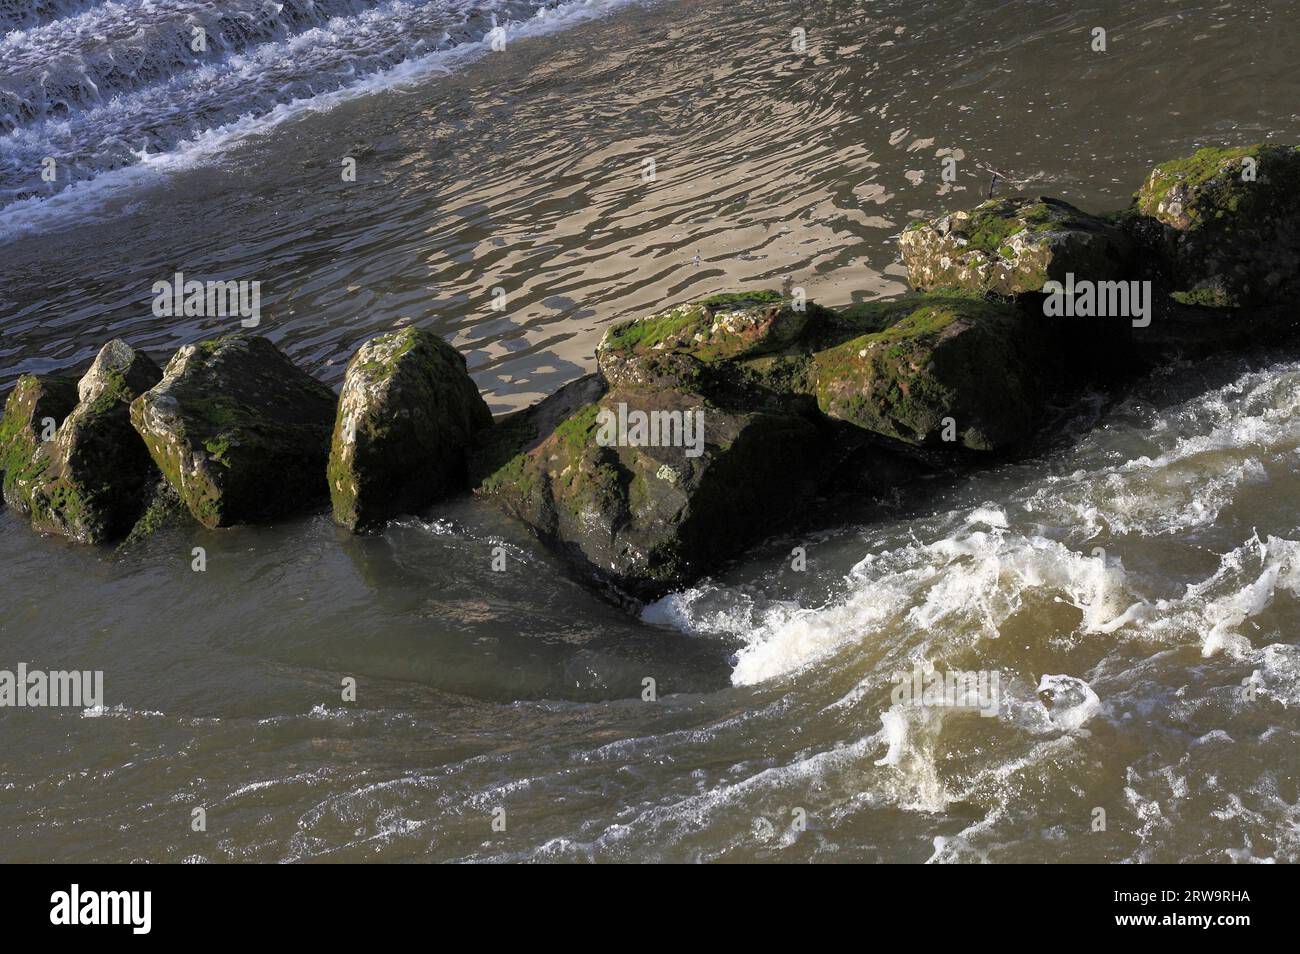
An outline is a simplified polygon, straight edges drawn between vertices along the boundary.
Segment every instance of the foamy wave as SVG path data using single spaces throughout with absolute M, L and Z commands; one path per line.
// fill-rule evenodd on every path
M 1278 591 L 1296 592 L 1297 544 L 1280 537 L 1251 541 L 1222 556 L 1219 570 L 1177 599 L 1155 598 L 1136 591 L 1118 557 L 1089 545 L 1104 529 L 1113 533 L 1170 534 L 1212 524 L 1246 484 L 1269 480 L 1270 471 L 1290 472 L 1300 443 L 1300 366 L 1289 364 L 1243 375 L 1229 384 L 1164 411 L 1149 410 L 1131 434 L 1119 437 L 1131 447 L 1140 433 L 1139 454 L 1114 464 L 1114 434 L 1095 434 L 1069 455 L 1081 466 L 1010 494 L 1002 507 L 986 504 L 881 531 L 879 537 L 906 531 L 912 542 L 865 556 L 844 579 L 844 595 L 823 606 L 808 607 L 795 600 L 765 602 L 749 588 L 729 590 L 710 583 L 670 596 L 646 608 L 643 619 L 700 634 L 725 634 L 743 641 L 732 676 L 735 684 L 748 685 L 789 674 L 852 647 L 886 643 L 917 655 L 925 645 L 963 646 L 981 638 L 997 638 L 1005 622 L 1025 608 L 1063 602 L 1080 611 L 1077 634 L 1110 634 L 1176 644 L 1196 639 L 1206 656 L 1225 651 L 1241 656 L 1251 649 L 1240 628 L 1267 610 Z
M 1250 541 L 1222 556 L 1219 570 L 1177 599 L 1144 600 L 1130 590 L 1126 573 L 1116 559 L 1080 554 L 1055 541 L 1003 531 L 976 531 L 867 557 L 852 571 L 849 595 L 831 605 L 813 609 L 786 602 L 770 606 L 752 618 L 753 602 L 734 614 L 692 614 L 688 594 L 670 596 L 646 610 L 646 619 L 675 620 L 688 632 L 725 632 L 745 638 L 731 678 L 736 685 L 748 685 L 790 674 L 857 644 L 884 639 L 903 646 L 959 645 L 981 637 L 997 638 L 1004 623 L 1029 604 L 1065 603 L 1081 611 L 1078 634 L 1126 634 L 1130 638 L 1175 644 L 1197 641 L 1206 657 L 1223 651 L 1239 658 L 1255 658 L 1251 642 L 1240 630 L 1267 610 L 1279 591 L 1300 596 L 1300 543 L 1276 537 Z
M 785 603 L 771 608 L 745 634 L 747 643 L 738 656 L 732 679 L 738 685 L 752 684 L 796 671 L 856 643 L 888 634 L 890 639 L 910 644 L 908 637 L 947 634 L 955 644 L 982 636 L 997 637 L 1000 626 L 1021 609 L 1030 595 L 1069 603 L 1081 610 L 1083 632 L 1107 632 L 1135 601 L 1125 589 L 1125 573 L 1117 562 L 1076 553 L 1060 543 L 1037 536 L 1025 536 L 998 528 L 988 531 L 968 529 L 927 544 L 916 544 L 867 557 L 850 572 L 850 592 L 842 601 L 820 609 L 806 609 Z
M 1026 510 L 1073 529 L 1077 539 L 1089 539 L 1104 530 L 1114 534 L 1168 534 L 1211 525 L 1245 485 L 1266 481 L 1269 465 L 1284 461 L 1300 447 L 1300 368 L 1290 365 L 1249 374 L 1151 420 L 1145 440 L 1155 445 L 1153 451 L 1115 465 L 1051 477 L 1026 503 Z
M 1153 636 L 1168 640 L 1195 638 L 1200 640 L 1203 655 L 1209 657 L 1221 652 L 1243 659 L 1253 658 L 1254 653 L 1250 639 L 1241 631 L 1244 625 L 1267 610 L 1279 591 L 1300 596 L 1300 542 L 1270 536 L 1263 543 L 1256 537 L 1224 555 L 1216 572 L 1206 580 L 1188 587 L 1186 593 L 1178 600 L 1156 600 L 1145 626 Z

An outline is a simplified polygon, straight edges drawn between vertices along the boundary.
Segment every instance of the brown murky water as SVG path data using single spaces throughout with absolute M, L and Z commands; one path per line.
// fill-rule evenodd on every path
M 717 577 L 630 616 L 587 593 L 517 527 L 472 503 L 457 503 L 354 540 L 318 517 L 283 526 L 164 535 L 122 555 L 40 538 L 0 511 L 0 669 L 103 669 L 104 710 L 0 710 L 0 855 L 4 860 L 472 860 L 1295 861 L 1300 854 L 1300 486 L 1300 362 L 1277 354 L 1158 374 L 1078 442 L 944 490 L 922 511 L 829 527 L 811 539 L 776 539 Z M 1300 140 L 1300 4 L 1154 3 L 673 2 L 591 5 L 512 32 L 504 54 L 429 47 L 464 11 L 356 2 L 332 30 L 285 53 L 254 36 L 231 73 L 158 91 L 126 84 L 117 101 L 79 101 L 0 136 L 0 188 L 22 194 L 21 157 L 65 155 L 83 182 L 0 210 L 0 387 L 24 372 L 84 366 L 106 338 L 119 335 L 159 356 L 227 327 L 218 320 L 155 318 L 150 286 L 173 273 L 263 282 L 263 330 L 302 364 L 336 385 L 351 352 L 372 334 L 408 321 L 439 331 L 462 349 L 495 411 L 529 401 L 586 371 L 603 326 L 677 300 L 734 288 L 797 285 L 832 306 L 902 290 L 892 237 L 914 216 L 976 203 L 997 168 L 1021 191 L 1056 194 L 1091 210 L 1122 205 L 1149 165 L 1205 144 Z M 919 665 L 1000 675 L 997 716 L 896 704 L 893 675 Z M 39 102 L 18 53 L 36 40 L 11 34 L 0 76 L 0 112 Z M 508 572 L 491 571 L 494 544 L 511 554 Z M 207 572 L 191 572 L 191 547 L 206 547 Z M 786 555 L 804 545 L 809 569 L 795 573 Z M 945 155 L 957 157 L 957 183 L 939 179 Z M 341 181 L 342 157 L 358 159 L 357 182 Z M 1105 54 L 1088 47 L 1095 26 L 1108 30 Z M 358 680 L 357 702 L 341 701 L 343 678 Z M 807 54 L 791 50 L 793 29 L 807 30 Z M 190 829 L 195 807 L 206 809 L 207 831 Z

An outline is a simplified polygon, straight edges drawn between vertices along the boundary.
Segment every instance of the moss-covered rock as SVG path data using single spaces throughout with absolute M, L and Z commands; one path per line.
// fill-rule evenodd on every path
M 883 497 L 895 491 L 894 480 L 943 463 L 945 449 L 1001 450 L 1029 435 L 1056 370 L 1047 340 L 1048 323 L 1028 308 L 965 294 L 924 294 L 831 312 L 813 305 L 781 326 L 787 302 L 775 295 L 756 306 L 715 311 L 698 302 L 611 329 L 598 351 L 598 375 L 498 424 L 476 452 L 477 491 L 498 501 L 547 540 L 635 596 L 653 595 L 711 570 L 807 508 L 822 487 L 851 487 Z M 702 422 L 703 442 L 693 444 L 688 422 Z M 841 464 L 860 470 L 863 480 L 842 480 Z M 665 422 L 677 439 L 663 440 Z
M 1047 347 L 1042 319 L 1011 304 L 968 297 L 931 294 L 880 304 L 882 328 L 822 350 L 814 356 L 818 405 L 828 416 L 910 444 L 940 446 L 949 443 L 980 451 L 1001 450 L 1027 437 L 1034 426 L 1055 369 L 1051 349 Z M 872 324 L 870 312 L 862 308 L 859 320 Z
M 30 465 L 37 449 L 47 436 L 52 439 L 58 427 L 78 403 L 77 379 L 63 376 L 37 376 L 28 374 L 20 377 L 8 397 L 0 423 L 0 484 L 3 488 L 3 499 L 10 506 L 26 515 L 30 513 L 31 482 L 35 475 Z
M 160 477 L 148 492 L 145 508 L 117 550 L 124 551 L 155 535 L 171 529 L 193 527 L 195 522 L 178 493 L 165 479 Z
M 468 374 L 463 356 L 434 334 L 411 327 L 367 341 L 349 363 L 341 393 L 330 452 L 328 478 L 335 521 L 351 529 L 373 527 L 398 514 L 415 511 L 468 486 L 468 453 L 476 433 L 492 424 L 491 414 Z
M 1300 290 L 1300 149 L 1288 146 L 1257 145 L 1238 148 L 1202 149 L 1190 157 L 1157 165 L 1135 196 L 1133 207 L 1118 220 L 1141 238 L 1160 266 L 1158 270 L 1172 296 L 1182 304 L 1237 307 L 1264 305 L 1293 299 Z
M 1040 291 L 1048 280 L 1064 281 L 1067 273 L 1091 280 L 1124 278 L 1131 269 L 1132 242 L 1123 231 L 1060 200 L 1042 197 L 993 199 L 968 212 L 957 212 L 932 220 L 913 223 L 899 237 L 901 252 L 911 285 L 918 290 L 942 289 L 1008 296 Z
M 683 304 L 647 317 L 620 322 L 607 330 L 597 349 L 598 370 L 611 387 L 659 387 L 698 388 L 710 366 L 776 352 L 789 347 L 825 316 L 825 310 L 809 302 L 796 302 L 776 291 L 763 291 L 717 295 L 695 302 Z
M 265 337 L 236 335 L 181 348 L 167 365 L 162 380 L 131 405 L 131 421 L 163 475 L 176 490 L 195 519 L 208 528 L 258 522 L 317 508 L 329 498 L 326 469 L 337 400 L 330 389 L 294 365 Z
M 144 508 L 148 489 L 158 475 L 142 442 L 130 425 L 129 404 L 163 376 L 153 359 L 117 339 L 105 345 L 78 384 L 79 402 L 61 423 L 53 440 L 39 445 L 30 463 L 30 476 L 25 478 L 33 528 L 59 534 L 82 543 L 105 543 L 126 535 Z
M 653 390 L 622 389 L 609 392 L 576 410 L 528 448 L 509 458 L 483 481 L 478 492 L 497 498 L 507 510 L 601 576 L 636 596 L 653 596 L 716 567 L 805 507 L 820 478 L 829 443 L 818 422 L 800 413 L 769 409 L 746 411 L 718 407 L 700 395 L 673 389 Z M 638 414 L 645 414 L 646 430 L 637 432 Z M 682 440 L 662 440 L 665 433 L 681 435 Z

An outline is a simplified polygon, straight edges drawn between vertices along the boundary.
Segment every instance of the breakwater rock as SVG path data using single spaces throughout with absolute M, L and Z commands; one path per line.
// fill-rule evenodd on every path
M 594 579 L 631 597 L 648 598 L 707 574 L 838 493 L 885 499 L 929 474 L 987 465 L 1032 448 L 1049 418 L 1046 409 L 1087 385 L 1109 385 L 1177 356 L 1192 357 L 1295 337 L 1300 267 L 1300 151 L 1287 146 L 1204 150 L 1153 169 L 1125 209 L 1097 216 L 1050 197 L 1000 198 L 908 226 L 899 242 L 913 292 L 833 310 L 775 290 L 720 294 L 609 327 L 596 350 L 597 370 L 528 408 L 493 421 L 458 351 L 427 331 L 408 328 L 365 342 L 348 366 L 340 397 L 293 364 L 267 338 L 238 334 L 181 348 L 162 368 L 120 340 L 108 343 L 82 378 L 24 375 L 9 397 L 0 424 L 0 465 L 5 503 L 29 517 L 35 528 L 89 544 L 140 537 L 184 514 L 210 529 L 329 509 L 339 525 L 360 533 L 467 491 L 495 503 Z

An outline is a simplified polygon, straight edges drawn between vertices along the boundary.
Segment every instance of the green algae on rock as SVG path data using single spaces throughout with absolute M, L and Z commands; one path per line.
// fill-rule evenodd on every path
M 1300 293 L 1300 151 L 1296 147 L 1259 144 L 1247 147 L 1198 150 L 1193 156 L 1161 164 L 1153 169 L 1135 196 L 1133 207 L 1120 220 L 1142 236 L 1171 295 L 1180 303 L 1221 307 L 1242 307 L 1281 303 Z M 1159 224 L 1160 229 L 1143 228 L 1145 218 Z
M 1040 291 L 1047 280 L 1064 280 L 1068 272 L 1087 279 L 1117 279 L 1129 273 L 1132 241 L 1119 229 L 1060 200 L 1044 197 L 1038 199 L 1012 198 L 989 200 L 970 212 L 957 212 L 929 221 L 912 223 L 898 239 L 911 286 L 919 290 L 945 289 L 1008 296 Z
M 825 311 L 814 304 L 796 301 L 770 289 L 750 292 L 715 295 L 699 301 L 682 304 L 647 317 L 621 322 L 607 330 L 597 348 L 597 366 L 607 382 L 614 387 L 679 386 L 690 386 L 703 365 L 754 357 L 784 349 L 797 341 L 804 332 Z
M 150 358 L 118 339 L 106 343 L 78 385 L 79 402 L 63 421 L 52 441 L 41 443 L 32 458 L 28 500 L 33 528 L 59 534 L 81 543 L 105 543 L 125 535 L 144 509 L 147 488 L 158 475 L 142 442 L 131 427 L 129 403 L 162 378 L 162 372 Z
M 398 514 L 416 511 L 468 486 L 468 453 L 475 434 L 493 423 L 491 414 L 468 374 L 464 357 L 436 335 L 411 327 L 367 341 L 349 363 L 340 396 L 327 472 L 335 521 L 351 530 L 373 527 Z
M 52 440 L 58 427 L 78 403 L 77 381 L 74 377 L 25 374 L 19 378 L 7 399 L 0 423 L 0 483 L 5 503 L 27 516 L 30 512 L 31 482 L 36 475 L 30 466 L 35 452 L 47 437 Z
M 264 520 L 332 502 L 336 521 L 357 530 L 468 488 L 495 501 L 551 545 L 626 595 L 645 597 L 691 582 L 796 518 L 822 497 L 880 500 L 931 476 L 1028 445 L 1050 399 L 1092 384 L 1115 382 L 1176 355 L 1292 340 L 1299 329 L 1287 296 L 1298 278 L 1296 151 L 1276 146 L 1201 152 L 1153 171 L 1132 207 L 1101 219 L 1054 199 L 1002 199 L 906 229 L 900 243 L 916 293 L 832 310 L 770 290 L 717 295 L 610 327 L 597 347 L 597 372 L 494 424 L 458 353 L 433 335 L 410 328 L 366 342 L 349 364 L 340 401 L 262 338 L 228 337 L 180 349 L 163 373 L 119 342 L 109 343 L 74 397 L 68 382 L 24 377 L 9 400 L 0 430 L 5 495 L 40 525 L 88 542 L 119 534 L 134 522 L 133 541 L 175 519 L 179 505 L 208 528 Z M 1126 321 L 1100 323 L 1045 308 L 1044 285 L 1152 280 L 1160 289 L 1152 328 Z M 40 445 L 38 424 L 61 421 L 56 440 Z M 109 430 L 133 395 L 126 434 Z M 1225 321 L 1225 305 L 1256 303 Z M 121 492 L 121 508 L 109 517 L 108 495 Z
M 265 337 L 238 334 L 181 348 L 167 365 L 162 380 L 131 405 L 131 420 L 165 479 L 174 487 L 195 519 L 208 528 L 259 522 L 316 508 L 328 499 L 326 468 L 336 403 L 333 391 L 294 365 Z
M 583 565 L 635 595 L 650 596 L 704 573 L 770 533 L 780 522 L 801 510 L 817 486 L 828 443 L 817 421 L 799 413 L 768 409 L 743 411 L 716 406 L 700 395 L 673 389 L 653 390 L 620 389 L 580 407 L 531 448 L 510 458 L 480 485 L 479 492 L 495 497 L 505 509 Z M 703 430 L 694 449 L 689 440 L 652 443 L 602 439 L 602 430 L 619 416 L 639 413 L 683 422 L 689 437 L 692 418 Z
M 147 538 L 170 529 L 195 526 L 195 522 L 176 490 L 161 475 L 148 493 L 144 510 L 118 548 L 119 552 L 127 550 Z
M 733 297 L 723 318 L 703 303 L 685 304 L 609 330 L 597 353 L 599 375 L 577 391 L 501 421 L 490 466 L 479 468 L 478 493 L 492 497 L 560 550 L 633 595 L 649 596 L 697 577 L 807 509 L 811 499 L 841 478 L 840 467 L 851 466 L 866 476 L 850 483 L 884 497 L 919 466 L 907 444 L 1000 451 L 1032 431 L 1053 368 L 1046 355 L 1034 352 L 1045 331 L 1014 305 L 965 295 L 925 294 L 855 306 L 839 314 L 811 303 L 785 326 L 771 319 L 790 304 L 771 292 L 758 307 L 737 308 Z M 605 425 L 636 416 L 685 423 L 693 413 L 703 424 L 703 446 L 629 435 L 610 441 Z M 947 417 L 955 419 L 951 444 L 942 440 Z
M 1047 391 L 1052 359 L 1042 343 L 1043 327 L 1015 305 L 966 297 L 926 294 L 903 300 L 910 306 L 901 314 L 897 302 L 882 303 L 890 318 L 888 326 L 820 351 L 815 356 L 818 405 L 828 416 L 910 444 L 941 446 L 944 441 L 978 451 L 1003 450 L 1030 435 Z

